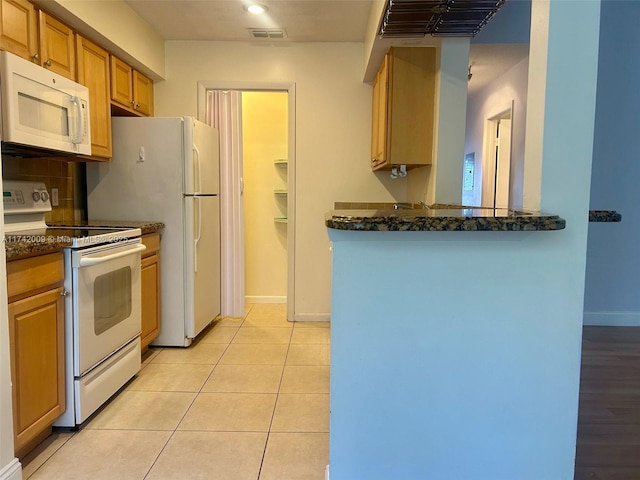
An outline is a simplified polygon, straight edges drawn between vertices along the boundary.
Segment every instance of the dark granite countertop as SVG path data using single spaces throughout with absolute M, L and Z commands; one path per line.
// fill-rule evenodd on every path
M 446 204 L 433 204 L 426 208 L 418 204 L 379 202 L 336 202 L 333 210 L 326 215 L 325 223 L 327 227 L 340 230 L 367 231 L 516 231 L 557 230 L 565 228 L 565 220 L 557 216 L 542 213 Z M 622 218 L 621 214 L 614 210 L 589 210 L 589 223 L 604 223 L 621 222 Z M 395 209 L 398 204 L 401 208 Z
M 48 225 L 58 227 L 94 227 L 117 228 L 140 228 L 143 235 L 160 232 L 165 226 L 163 222 L 141 221 L 95 220 L 87 220 L 89 221 L 66 222 L 54 222 Z
M 622 218 L 621 214 L 614 210 L 589 210 L 589 222 L 608 223 L 617 222 L 621 222 Z
M 565 220 L 556 215 L 533 212 L 516 211 L 512 210 L 474 207 L 464 207 L 449 205 L 433 205 L 429 208 L 369 209 L 359 209 L 333 210 L 326 215 L 326 226 L 331 229 L 357 231 L 541 231 L 560 230 L 565 228 Z
M 4 240 L 6 256 L 7 261 L 15 260 L 23 258 L 57 252 L 61 250 L 65 247 L 71 245 L 71 241 L 64 237 L 47 236 L 39 234 L 27 235 L 29 234 L 6 234 Z
M 67 237 L 48 234 L 39 233 L 27 234 L 21 232 L 20 234 L 5 234 L 5 244 L 6 260 L 8 261 L 56 252 L 70 245 L 71 241 Z M 124 228 L 140 228 L 143 235 L 160 232 L 164 228 L 164 224 L 160 222 L 116 221 L 101 221 L 59 222 L 55 222 L 48 225 L 55 228 L 91 227 Z

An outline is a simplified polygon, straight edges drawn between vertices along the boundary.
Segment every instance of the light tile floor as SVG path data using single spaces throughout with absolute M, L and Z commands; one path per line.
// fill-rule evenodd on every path
M 286 306 L 278 304 L 247 305 L 247 313 L 243 319 L 224 319 L 209 327 L 190 348 L 154 348 L 146 355 L 141 372 L 114 398 L 78 432 L 57 432 L 23 460 L 23 478 L 78 480 L 120 479 L 125 480 L 198 479 L 219 480 L 323 480 L 325 467 L 328 462 L 330 329 L 328 323 L 291 323 L 286 321 Z

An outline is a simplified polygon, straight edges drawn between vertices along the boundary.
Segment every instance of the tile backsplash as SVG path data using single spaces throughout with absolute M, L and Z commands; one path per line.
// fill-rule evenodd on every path
M 53 187 L 58 189 L 59 206 L 52 206 L 52 210 L 45 218 L 46 222 L 55 221 L 73 221 L 83 219 L 82 204 L 76 190 L 76 183 L 79 179 L 79 173 L 80 165 L 66 160 L 51 158 L 25 158 L 2 156 L 2 175 L 3 179 L 44 182 L 50 194 Z

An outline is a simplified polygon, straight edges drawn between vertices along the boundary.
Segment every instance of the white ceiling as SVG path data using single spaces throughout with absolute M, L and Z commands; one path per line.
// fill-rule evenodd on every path
M 257 42 L 266 41 L 252 38 L 249 33 L 248 28 L 285 28 L 287 35 L 286 41 L 303 42 L 362 42 L 365 37 L 365 32 L 373 0 L 259 0 L 252 2 L 245 0 L 184 0 L 178 1 L 156 0 L 126 0 L 127 4 L 143 18 L 166 40 L 250 41 Z M 243 7 L 251 3 L 259 3 L 269 8 L 265 14 L 255 15 L 245 11 Z
M 262 43 L 267 42 L 364 42 L 371 7 L 375 0 L 257 0 L 253 3 L 249 0 L 125 0 L 128 5 L 154 28 L 163 39 L 168 40 L 234 41 Z M 483 44 L 471 43 L 470 63 L 473 76 L 469 84 L 469 93 L 477 91 L 528 55 L 528 44 Z M 281 28 L 286 31 L 287 39 L 255 39 L 248 33 L 250 28 L 270 29 Z M 256 2 L 266 6 L 269 10 L 263 15 L 250 14 L 242 7 Z M 403 40 L 395 40 L 400 46 Z

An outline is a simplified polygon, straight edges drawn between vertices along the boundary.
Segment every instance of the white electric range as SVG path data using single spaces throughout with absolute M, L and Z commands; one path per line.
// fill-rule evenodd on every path
M 141 230 L 137 228 L 76 228 L 47 226 L 44 220 L 46 213 L 51 211 L 50 197 L 43 183 L 4 180 L 3 193 L 5 234 L 8 239 L 27 242 L 64 243 L 69 245 L 64 248 L 65 278 L 65 369 L 67 406 L 63 415 L 55 422 L 54 426 L 75 427 L 81 424 L 140 370 L 141 290 L 141 252 L 146 248 L 141 242 Z

